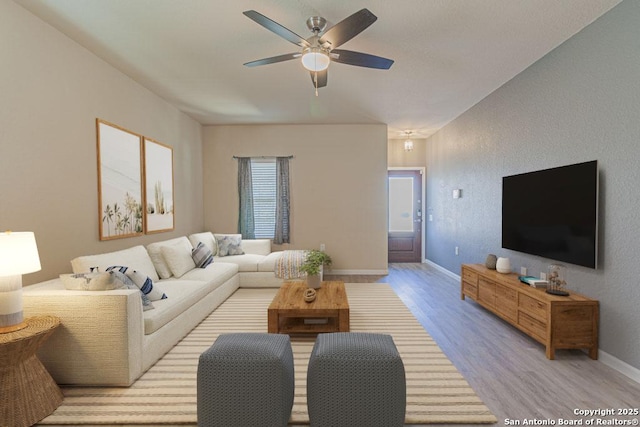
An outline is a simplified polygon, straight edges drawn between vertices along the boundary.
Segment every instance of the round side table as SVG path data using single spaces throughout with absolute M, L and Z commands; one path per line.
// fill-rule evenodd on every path
M 31 426 L 49 415 L 62 403 L 63 397 L 62 392 L 35 354 L 40 345 L 51 335 L 60 322 L 57 317 L 47 316 L 35 316 L 25 320 L 26 327 L 17 331 L 0 334 L 0 420 L 8 426 Z

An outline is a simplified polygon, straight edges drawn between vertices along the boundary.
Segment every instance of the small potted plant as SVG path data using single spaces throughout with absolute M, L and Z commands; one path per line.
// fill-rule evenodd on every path
M 307 274 L 307 284 L 310 288 L 319 289 L 321 284 L 323 268 L 325 266 L 331 266 L 332 260 L 330 256 L 324 252 L 319 250 L 314 249 L 307 252 L 305 260 L 299 268 L 299 270 Z

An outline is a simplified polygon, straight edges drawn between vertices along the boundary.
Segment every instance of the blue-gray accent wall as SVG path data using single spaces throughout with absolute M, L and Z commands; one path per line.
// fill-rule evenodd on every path
M 569 289 L 600 300 L 600 349 L 634 368 L 640 369 L 640 27 L 640 0 L 626 0 L 491 94 L 427 140 L 426 258 L 458 275 L 461 263 L 483 263 L 488 253 L 510 257 L 513 270 L 519 272 L 523 265 L 532 276 L 545 271 L 552 260 L 501 249 L 501 188 L 503 176 L 597 159 L 600 169 L 599 268 L 595 270 L 567 264 Z M 452 189 L 463 189 L 462 198 L 452 198 Z M 459 246 L 459 255 L 455 255 L 455 246 Z

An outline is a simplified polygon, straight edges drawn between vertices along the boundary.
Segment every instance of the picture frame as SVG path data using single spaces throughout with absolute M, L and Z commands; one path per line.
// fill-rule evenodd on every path
M 148 234 L 172 231 L 175 227 L 174 192 L 173 147 L 143 136 L 144 157 L 145 217 L 145 233 Z
M 96 122 L 97 144 L 98 194 L 98 208 L 99 240 L 108 240 L 124 238 L 142 235 L 144 230 L 144 218 L 142 214 L 143 203 L 142 168 L 142 136 L 121 127 L 98 118 Z

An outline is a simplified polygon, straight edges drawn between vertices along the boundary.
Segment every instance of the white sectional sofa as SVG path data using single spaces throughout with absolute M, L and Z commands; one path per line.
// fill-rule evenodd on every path
M 71 262 L 74 273 L 88 272 L 93 266 L 104 272 L 109 266 L 125 266 L 151 278 L 155 289 L 162 291 L 168 298 L 152 301 L 153 309 L 144 310 L 139 289 L 118 289 L 102 291 L 66 290 L 60 278 L 23 288 L 24 316 L 53 315 L 61 318 L 61 325 L 40 349 L 38 355 L 57 383 L 92 386 L 129 386 L 239 287 L 278 287 L 283 281 L 275 277 L 274 268 L 281 252 L 270 252 L 270 240 L 242 240 L 243 255 L 215 256 L 213 262 L 204 268 L 191 267 L 185 253 L 191 255 L 191 248 L 201 242 L 214 253 L 218 252 L 213 234 L 206 232 L 155 243 L 104 254 L 78 257 Z M 182 274 L 176 277 L 174 270 Z

